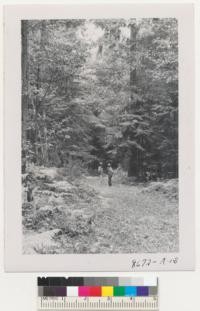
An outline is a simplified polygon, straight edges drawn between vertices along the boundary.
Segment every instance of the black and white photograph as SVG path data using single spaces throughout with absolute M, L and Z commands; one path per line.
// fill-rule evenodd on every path
M 179 211 L 178 182 L 179 178 L 178 143 L 179 83 L 178 74 L 178 22 L 176 18 L 132 18 L 128 19 L 30 19 L 21 21 L 21 118 L 22 122 L 21 143 L 21 169 L 23 254 L 92 254 L 175 253 L 179 251 Z
M 6 6 L 4 13 L 5 60 L 4 64 L 5 176 L 5 267 L 8 272 L 61 271 L 108 271 L 141 272 L 145 271 L 194 270 L 194 232 L 195 228 L 194 205 L 195 192 L 194 179 L 195 174 L 194 157 L 194 105 L 195 99 L 194 84 L 194 15 L 193 6 L 188 4 L 121 4 L 30 5 Z

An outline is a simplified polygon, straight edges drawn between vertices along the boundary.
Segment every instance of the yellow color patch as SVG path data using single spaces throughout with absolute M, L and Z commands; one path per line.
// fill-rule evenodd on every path
M 105 296 L 103 297 L 107 296 L 112 297 L 113 295 L 113 287 L 111 286 L 103 286 L 102 289 L 102 296 Z

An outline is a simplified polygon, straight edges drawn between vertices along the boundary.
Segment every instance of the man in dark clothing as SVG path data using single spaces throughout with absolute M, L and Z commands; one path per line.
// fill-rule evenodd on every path
M 111 186 L 112 186 L 112 182 L 113 170 L 110 163 L 108 163 L 107 167 L 108 181 L 108 185 Z

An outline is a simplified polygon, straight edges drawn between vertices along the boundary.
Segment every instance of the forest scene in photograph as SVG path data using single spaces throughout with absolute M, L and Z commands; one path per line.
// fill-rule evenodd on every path
M 21 20 L 22 112 L 22 210 L 23 254 L 59 254 L 154 253 L 175 252 L 179 250 L 178 217 L 178 29 L 177 20 L 172 18 L 150 18 L 128 20 L 120 19 L 106 19 L 80 20 L 76 19 L 56 20 Z

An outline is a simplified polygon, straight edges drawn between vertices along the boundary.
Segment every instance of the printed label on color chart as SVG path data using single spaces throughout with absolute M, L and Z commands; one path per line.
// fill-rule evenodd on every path
M 147 278 L 139 277 L 135 278 L 99 277 L 72 277 L 68 278 L 62 277 L 52 277 L 42 278 L 38 277 L 38 310 L 52 310 L 117 310 L 151 310 L 158 311 L 158 282 L 157 278 Z

